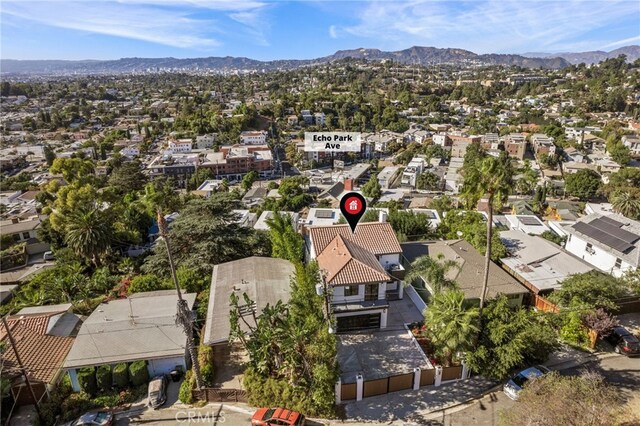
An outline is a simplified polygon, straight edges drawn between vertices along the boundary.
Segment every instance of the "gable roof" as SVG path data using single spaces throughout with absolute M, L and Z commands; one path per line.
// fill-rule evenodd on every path
M 370 252 L 338 234 L 325 248 L 317 258 L 318 263 L 320 270 L 324 272 L 326 282 L 331 285 L 338 285 L 372 283 L 387 282 L 390 278 L 375 256 Z
M 484 268 L 484 257 L 467 240 L 456 240 L 402 243 L 404 256 L 409 262 L 413 262 L 416 258 L 425 255 L 435 258 L 441 253 L 445 260 L 453 260 L 460 266 L 450 270 L 447 278 L 455 281 L 468 299 L 479 298 L 481 294 Z M 527 289 L 491 260 L 489 270 L 489 282 L 486 297 L 491 298 L 501 293 L 506 295 L 526 293 Z
M 316 254 L 322 253 L 329 243 L 334 239 L 336 235 L 340 235 L 346 240 L 351 241 L 375 255 L 402 253 L 402 248 L 393 229 L 389 223 L 372 222 L 358 224 L 353 234 L 348 224 L 338 225 L 310 227 L 309 230 L 310 240 Z
M 31 379 L 45 383 L 49 383 L 54 380 L 62 366 L 74 342 L 74 337 L 57 335 L 46 332 L 50 326 L 50 320 L 61 313 L 53 313 L 30 315 L 16 315 L 7 318 L 7 322 L 15 342 L 22 361 Z M 4 325 L 0 322 L 0 341 L 7 341 L 8 347 L 3 354 L 4 362 L 4 369 L 18 373 L 18 364 L 13 350 L 8 342 L 8 335 Z

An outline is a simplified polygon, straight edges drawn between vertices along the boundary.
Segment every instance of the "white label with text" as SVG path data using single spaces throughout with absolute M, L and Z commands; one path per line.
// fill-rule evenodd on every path
M 361 134 L 357 132 L 305 132 L 305 138 L 304 151 L 309 152 L 359 152 L 361 149 Z

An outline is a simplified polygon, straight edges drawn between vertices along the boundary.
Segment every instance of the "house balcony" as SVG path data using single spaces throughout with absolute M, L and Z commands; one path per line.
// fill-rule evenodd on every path
M 390 276 L 400 281 L 403 281 L 405 277 L 406 273 L 406 271 L 405 267 L 401 264 L 388 264 L 390 265 L 386 265 L 385 269 Z

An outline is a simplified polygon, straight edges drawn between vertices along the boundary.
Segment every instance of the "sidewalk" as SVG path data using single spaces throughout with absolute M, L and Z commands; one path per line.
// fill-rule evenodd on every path
M 500 383 L 478 376 L 465 380 L 444 384 L 439 387 L 430 386 L 416 390 L 390 393 L 374 397 L 370 397 L 357 402 L 352 402 L 344 404 L 346 417 L 350 420 L 344 423 L 354 424 L 354 422 L 380 422 L 389 423 L 398 420 L 402 420 L 402 424 L 410 423 L 425 424 L 429 421 L 426 416 L 432 412 L 444 409 L 448 407 L 462 403 L 482 395 Z M 342 424 L 334 421 L 330 424 Z

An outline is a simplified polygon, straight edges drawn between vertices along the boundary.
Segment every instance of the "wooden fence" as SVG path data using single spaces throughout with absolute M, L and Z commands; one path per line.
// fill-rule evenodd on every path
M 533 295 L 533 305 L 537 309 L 544 312 L 549 312 L 558 313 L 561 309 L 556 305 L 541 296 L 537 295 Z
M 461 378 L 462 376 L 462 366 L 452 366 L 450 367 L 443 367 L 442 376 L 441 380 L 443 381 L 456 380 Z
M 247 395 L 244 390 L 234 389 L 210 388 L 206 388 L 198 390 L 192 390 L 192 397 L 196 400 L 211 402 L 247 402 Z

